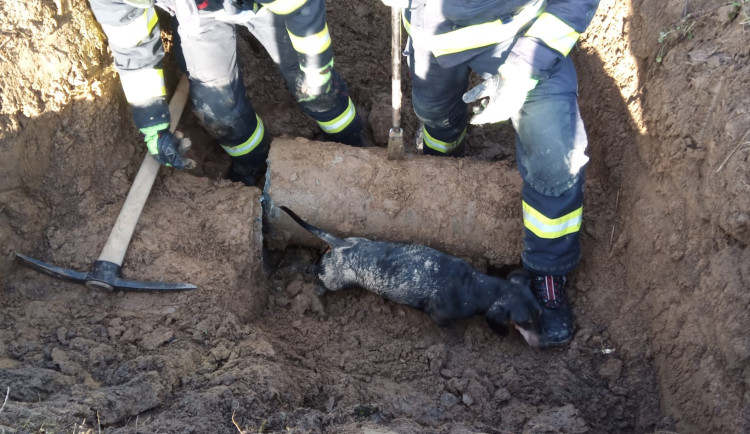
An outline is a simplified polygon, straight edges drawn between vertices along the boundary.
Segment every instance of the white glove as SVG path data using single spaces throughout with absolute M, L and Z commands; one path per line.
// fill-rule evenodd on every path
M 251 10 L 244 10 L 238 13 L 234 14 L 230 14 L 223 10 L 218 10 L 213 16 L 216 20 L 233 24 L 244 25 L 250 22 L 257 14 Z
M 480 106 L 473 109 L 475 114 L 469 122 L 475 125 L 500 122 L 507 120 L 517 114 L 525 102 L 528 94 L 537 84 L 538 80 L 529 77 L 528 69 L 511 63 L 505 63 L 499 67 L 498 73 L 465 93 L 462 98 L 464 102 L 469 103 L 488 98 L 488 100 L 482 101 Z
M 409 5 L 409 0 L 381 0 L 383 4 L 389 7 L 393 8 L 404 9 L 408 7 Z

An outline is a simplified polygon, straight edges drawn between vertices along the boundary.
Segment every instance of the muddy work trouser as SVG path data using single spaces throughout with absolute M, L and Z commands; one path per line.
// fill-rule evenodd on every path
M 522 261 L 525 268 L 537 274 L 566 274 L 576 266 L 580 257 L 579 233 L 582 215 L 584 167 L 589 158 L 585 155 L 587 140 L 577 103 L 577 79 L 571 59 L 566 57 L 528 96 L 526 102 L 519 113 L 511 119 L 516 132 L 517 163 L 524 182 L 522 191 L 524 231 L 524 245 Z M 410 39 L 406 48 L 412 79 L 412 94 L 414 110 L 424 125 L 423 136 L 425 153 L 450 155 L 450 150 L 461 146 L 468 120 L 467 106 L 461 97 L 467 90 L 471 70 L 486 79 L 495 74 L 507 56 L 512 41 L 498 45 L 461 64 L 447 68 L 441 67 L 431 52 L 415 48 Z
M 229 155 L 245 165 L 255 165 L 263 163 L 267 157 L 269 142 L 262 121 L 245 95 L 245 88 L 237 66 L 236 31 L 234 25 L 205 16 L 201 11 L 200 32 L 188 31 L 177 22 L 178 29 L 176 42 L 180 49 L 180 61 L 190 80 L 190 95 L 195 107 L 195 112 L 205 128 L 220 144 Z M 362 124 L 349 97 L 347 87 L 336 71 L 332 71 L 332 84 L 327 92 L 307 101 L 297 91 L 298 82 L 301 72 L 297 53 L 293 47 L 282 18 L 266 11 L 249 22 L 246 26 L 264 47 L 281 71 L 282 75 L 304 112 L 317 121 L 332 140 L 348 144 L 355 144 L 362 129 Z M 333 132 L 324 129 L 329 125 L 334 125 Z

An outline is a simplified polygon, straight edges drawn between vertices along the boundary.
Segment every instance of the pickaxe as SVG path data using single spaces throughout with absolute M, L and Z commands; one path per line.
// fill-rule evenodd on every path
M 121 266 L 136 225 L 152 187 L 160 167 L 159 163 L 147 153 L 135 178 L 106 244 L 91 271 L 81 272 L 52 265 L 15 252 L 16 260 L 33 269 L 67 281 L 84 284 L 90 288 L 110 290 L 157 292 L 191 290 L 197 287 L 191 284 L 142 281 L 121 278 Z M 174 131 L 185 106 L 188 95 L 189 86 L 187 77 L 183 75 L 170 102 L 169 107 L 171 121 L 170 130 Z

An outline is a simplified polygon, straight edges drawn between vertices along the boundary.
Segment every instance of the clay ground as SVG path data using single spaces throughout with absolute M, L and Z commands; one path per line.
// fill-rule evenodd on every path
M 261 191 L 223 181 L 229 162 L 188 112 L 179 126 L 194 140 L 199 168 L 188 174 L 162 168 L 123 264 L 124 275 L 136 279 L 188 281 L 199 286 L 197 291 L 176 294 L 102 293 L 42 275 L 15 264 L 13 251 L 77 270 L 89 270 L 105 242 L 144 154 L 99 27 L 83 0 L 0 3 L 0 249 L 0 433 L 72 433 L 395 432 L 399 433 L 622 432 L 750 432 L 750 250 L 750 113 L 750 15 L 748 2 L 603 0 L 591 26 L 572 55 L 580 76 L 580 105 L 590 140 L 581 264 L 570 280 L 578 331 L 570 346 L 557 350 L 532 350 L 517 333 L 495 336 L 479 316 L 441 329 L 422 313 L 357 289 L 316 297 L 309 268 L 321 251 L 311 248 L 263 249 Z M 390 117 L 389 10 L 376 1 L 328 1 L 329 26 L 334 40 L 336 64 L 361 112 L 367 113 L 377 142 L 384 146 Z M 272 136 L 314 138 L 317 126 L 299 111 L 270 60 L 247 32 L 240 31 L 239 56 L 249 96 Z M 513 132 L 506 126 L 470 128 L 469 160 L 508 168 L 514 164 Z M 404 127 L 411 154 L 416 124 L 405 79 Z M 519 264 L 515 261 L 482 264 L 488 272 L 503 274 Z M 479 185 L 497 200 L 511 196 L 492 185 Z M 465 180 L 478 175 L 470 161 L 462 166 Z M 424 173 L 417 167 L 404 176 L 417 184 Z M 441 210 L 461 219 L 462 209 Z

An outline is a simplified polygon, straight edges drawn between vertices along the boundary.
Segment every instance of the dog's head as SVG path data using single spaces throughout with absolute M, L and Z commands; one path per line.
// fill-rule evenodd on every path
M 518 276 L 511 276 L 508 281 L 504 282 L 500 297 L 492 304 L 489 310 L 485 313 L 485 317 L 491 329 L 497 333 L 503 335 L 507 334 L 509 324 L 513 324 L 531 347 L 540 347 L 542 312 L 541 307 L 530 291 L 528 277 Z

